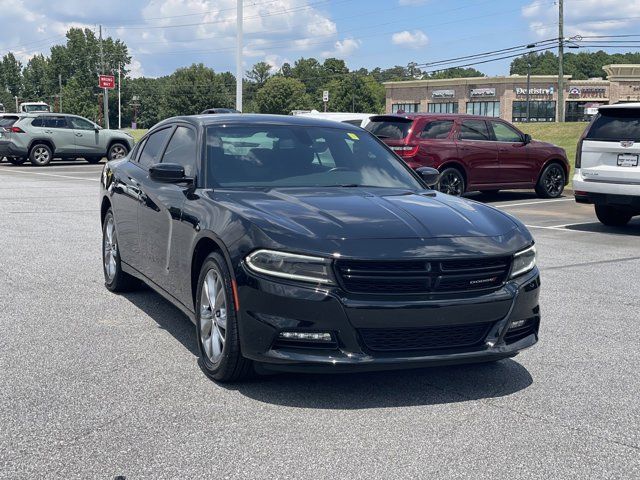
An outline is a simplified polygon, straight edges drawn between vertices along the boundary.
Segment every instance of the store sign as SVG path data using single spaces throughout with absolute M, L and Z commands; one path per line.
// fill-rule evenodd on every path
M 553 85 L 548 88 L 529 88 L 529 95 L 538 96 L 552 96 L 555 92 Z M 515 90 L 516 95 L 520 96 L 528 94 L 526 88 L 516 87 Z
M 454 98 L 455 96 L 455 90 L 434 90 L 432 93 L 432 98 Z
M 571 87 L 569 90 L 569 95 L 573 97 L 602 97 L 606 96 L 606 87 Z
M 480 88 L 476 89 L 471 89 L 470 93 L 470 97 L 474 98 L 483 97 L 495 97 L 496 95 L 496 89 L 494 88 Z

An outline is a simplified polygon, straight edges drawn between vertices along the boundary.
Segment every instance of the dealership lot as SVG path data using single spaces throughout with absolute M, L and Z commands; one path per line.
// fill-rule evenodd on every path
M 521 218 L 537 239 L 543 281 L 541 343 L 513 359 L 493 364 L 400 372 L 315 376 L 291 375 L 272 376 L 237 385 L 219 385 L 208 380 L 198 368 L 194 327 L 178 311 L 150 290 L 117 296 L 104 289 L 101 267 L 98 183 L 101 167 L 78 162 L 59 162 L 46 169 L 0 164 L 0 413 L 0 478 L 192 478 L 196 477 L 301 478 L 357 478 L 451 478 L 466 477 L 523 478 L 640 478 L 639 331 L 637 325 L 640 300 L 637 294 L 640 266 L 640 217 L 621 230 L 600 226 L 590 206 L 576 205 L 570 197 L 542 201 L 530 193 L 503 193 L 490 197 L 474 194 L 469 197 L 490 203 Z

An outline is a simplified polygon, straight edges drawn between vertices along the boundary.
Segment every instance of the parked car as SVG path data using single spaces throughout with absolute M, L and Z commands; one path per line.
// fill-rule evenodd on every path
M 123 131 L 103 129 L 96 124 L 82 117 L 63 114 L 19 114 L 3 118 L 15 118 L 12 124 L 1 129 L 0 144 L 0 155 L 13 159 L 12 163 L 23 163 L 27 157 L 34 166 L 47 166 L 53 158 L 71 159 L 83 158 L 90 163 L 98 163 L 105 156 L 111 160 L 126 156 L 135 143 L 131 135 Z
M 533 140 L 510 123 L 500 119 L 460 114 L 418 114 L 383 115 L 372 117 L 366 128 L 381 139 L 413 168 L 428 166 L 438 169 L 442 174 L 438 187 L 442 192 L 459 196 L 466 192 L 476 190 L 492 194 L 505 189 L 534 189 L 539 196 L 545 198 L 560 197 L 568 180 L 570 168 L 564 149 L 551 144 Z
M 316 110 L 314 110 L 307 112 L 300 112 L 292 113 L 292 115 L 329 120 L 352 124 L 352 125 L 364 128 L 369 122 L 371 117 L 375 116 L 375 114 L 361 113 L 335 112 L 320 112 Z
M 209 108 L 200 113 L 203 114 L 222 114 L 237 113 L 241 113 L 237 110 L 232 108 Z
M 540 283 L 533 238 L 525 226 L 512 216 L 483 204 L 442 194 L 427 187 L 438 180 L 438 171 L 428 167 L 415 172 L 368 132 L 351 125 L 301 117 L 261 115 L 213 115 L 170 118 L 153 127 L 126 158 L 106 163 L 101 180 L 101 222 L 103 226 L 103 268 L 106 288 L 115 292 L 135 288 L 139 281 L 145 282 L 183 311 L 195 324 L 198 347 L 205 373 L 219 381 L 239 380 L 250 372 L 253 363 L 258 369 L 316 371 L 371 370 L 499 360 L 537 343 L 540 318 L 538 303 Z
M 613 226 L 622 226 L 627 224 L 633 216 L 640 215 L 640 103 L 630 103 L 605 106 L 601 106 L 592 122 L 585 130 L 578 144 L 573 182 L 575 199 L 579 203 L 594 204 L 596 216 L 602 224 Z
M 3 150 L 3 145 L 8 138 L 10 131 L 10 127 L 20 118 L 20 114 L 5 114 L 0 116 L 0 161 L 5 159 L 9 162 L 15 165 L 21 165 L 26 161 L 26 157 L 9 156 L 3 157 L 3 155 L 6 155 L 6 150 Z
M 19 104 L 19 113 L 30 113 L 45 112 L 47 113 L 51 111 L 50 107 L 47 103 L 43 102 L 24 102 Z

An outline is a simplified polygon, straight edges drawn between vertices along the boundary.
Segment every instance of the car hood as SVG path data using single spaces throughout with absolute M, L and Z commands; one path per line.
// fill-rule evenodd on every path
M 216 200 L 254 224 L 270 237 L 275 239 L 284 236 L 306 237 L 321 240 L 411 239 L 425 239 L 463 237 L 497 237 L 516 229 L 520 226 L 504 213 L 482 204 L 432 191 L 414 192 L 408 190 L 345 187 L 341 188 L 290 188 L 242 191 L 222 190 L 210 193 Z

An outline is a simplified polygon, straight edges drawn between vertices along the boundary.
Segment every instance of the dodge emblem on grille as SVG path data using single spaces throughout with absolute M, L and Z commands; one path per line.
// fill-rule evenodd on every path
M 633 146 L 634 145 L 634 141 L 626 140 L 628 141 L 621 141 L 620 143 L 621 147 L 625 148 L 629 148 Z
M 492 283 L 496 281 L 497 279 L 497 277 L 492 277 L 490 278 L 474 280 L 470 280 L 469 283 L 471 285 L 483 284 L 488 283 Z

